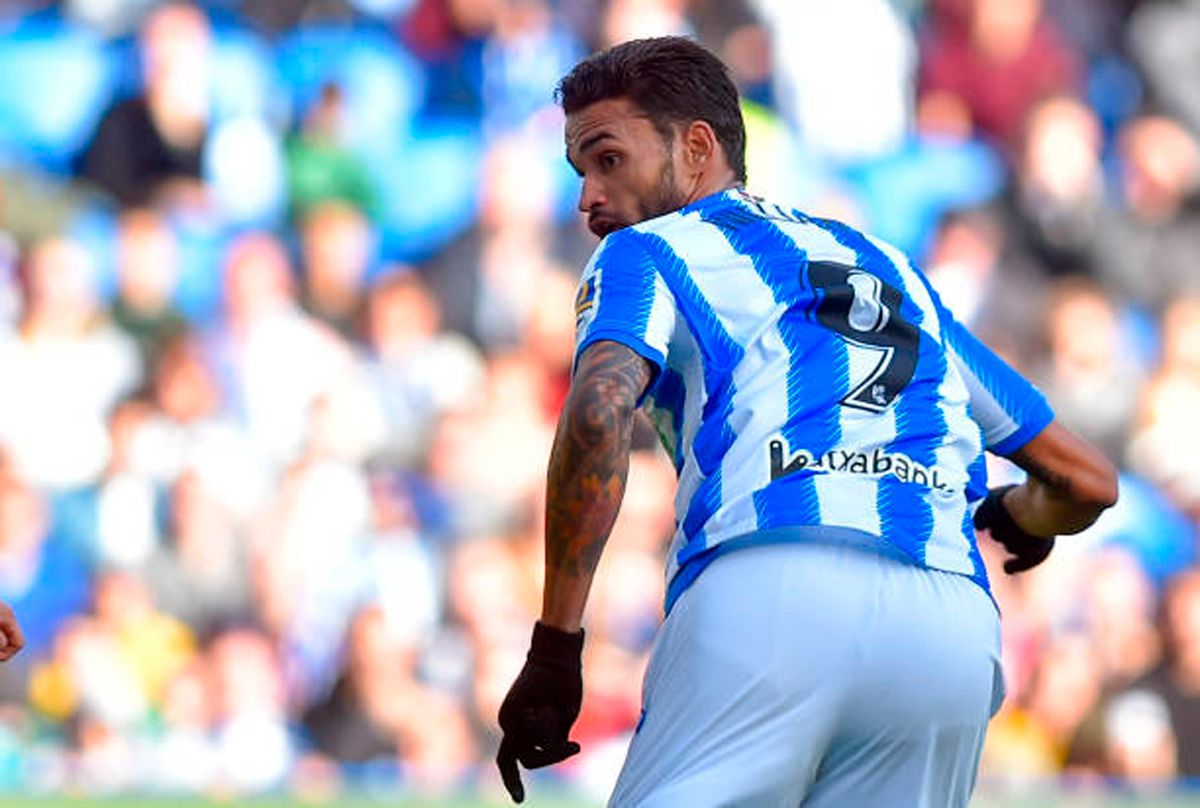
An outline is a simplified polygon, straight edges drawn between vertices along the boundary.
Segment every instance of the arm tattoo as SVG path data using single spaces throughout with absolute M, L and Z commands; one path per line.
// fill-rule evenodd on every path
M 1053 471 L 1037 461 L 1022 449 L 1013 453 L 1010 458 L 1030 475 L 1057 493 L 1067 496 L 1071 496 L 1072 486 L 1070 478 L 1062 474 Z
M 581 359 L 560 420 L 549 464 L 546 521 L 546 565 L 570 577 L 590 576 L 596 568 L 621 502 L 625 486 L 636 402 L 651 380 L 651 367 L 645 359 L 621 344 L 601 340 L 586 350 Z

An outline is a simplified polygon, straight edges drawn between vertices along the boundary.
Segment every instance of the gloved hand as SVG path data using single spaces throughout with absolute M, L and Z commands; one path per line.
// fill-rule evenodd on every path
M 1014 574 L 1028 570 L 1043 562 L 1050 554 L 1055 544 L 1055 538 L 1034 536 L 1021 529 L 1012 518 L 1002 501 L 1005 493 L 1016 486 L 1009 485 L 991 489 L 976 511 L 974 517 L 974 524 L 977 529 L 986 529 L 994 539 L 1000 542 L 1012 556 L 1004 562 L 1005 573 Z
M 560 762 L 580 752 L 579 744 L 568 740 L 568 732 L 580 713 L 582 697 L 581 657 L 585 632 L 569 633 L 537 622 L 534 626 L 530 648 L 525 665 L 510 689 L 499 710 L 499 722 L 503 735 L 496 761 L 506 788 L 515 802 L 520 803 L 525 797 L 517 762 L 531 770 Z

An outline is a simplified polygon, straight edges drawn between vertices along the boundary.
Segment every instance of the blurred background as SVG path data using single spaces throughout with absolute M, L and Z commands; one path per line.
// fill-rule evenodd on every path
M 1033 793 L 1156 795 L 1200 777 L 1200 160 L 1200 0 L 210 0 L 195 6 L 138 0 L 5 0 L 0 5 L 0 596 L 17 610 L 30 644 L 0 671 L 0 793 L 241 798 L 269 794 L 338 801 L 348 795 L 497 797 L 495 709 L 521 662 L 540 603 L 542 487 L 554 422 L 569 380 L 575 281 L 594 244 L 573 211 L 579 186 L 565 162 L 553 86 L 587 52 L 634 37 L 685 32 L 725 58 L 745 97 L 751 189 L 812 213 L 842 218 L 896 243 L 923 265 L 956 315 L 1043 388 L 1065 423 L 1102 447 L 1121 469 L 1121 503 L 1034 572 L 1008 579 L 985 543 L 1003 616 L 1008 699 L 991 727 L 979 793 L 996 801 Z M 639 431 L 625 504 L 591 597 L 580 756 L 532 779 L 585 805 L 604 799 L 638 716 L 640 678 L 661 612 L 663 552 L 672 527 L 673 470 L 647 428 Z M 1016 479 L 1012 466 L 994 463 L 993 481 Z

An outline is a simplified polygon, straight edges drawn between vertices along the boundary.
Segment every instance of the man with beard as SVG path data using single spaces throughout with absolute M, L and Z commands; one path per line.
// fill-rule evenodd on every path
M 954 321 L 924 277 L 899 251 L 844 224 L 774 205 L 744 192 L 744 130 L 736 92 L 721 61 L 690 40 L 670 37 L 624 43 L 580 62 L 560 83 L 568 159 L 583 179 L 580 207 L 601 243 L 584 272 L 576 299 L 577 347 L 573 379 L 548 466 L 545 593 L 526 664 L 500 708 L 499 770 L 514 801 L 525 796 L 518 769 L 552 765 L 580 751 L 568 736 L 581 704 L 582 617 L 591 581 L 623 496 L 635 409 L 645 406 L 678 470 L 676 529 L 668 554 L 666 613 L 644 680 L 642 716 L 610 804 L 617 806 L 966 806 L 989 719 L 1003 698 L 998 620 L 972 522 L 1008 549 L 1007 573 L 1025 571 L 1048 557 L 1056 535 L 1083 530 L 1117 497 L 1114 468 L 1099 452 L 1058 425 L 1041 394 Z M 987 490 L 984 449 L 1010 457 L 1030 474 L 1024 484 Z

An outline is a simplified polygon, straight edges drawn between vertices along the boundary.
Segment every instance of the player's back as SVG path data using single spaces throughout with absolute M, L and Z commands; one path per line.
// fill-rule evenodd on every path
M 631 326 L 640 336 L 633 346 L 661 368 L 648 396 L 650 411 L 678 470 L 677 526 L 669 561 L 669 604 L 699 573 L 717 549 L 808 533 L 872 546 L 912 563 L 966 575 L 988 587 L 970 524 L 969 503 L 983 492 L 983 434 L 969 411 L 970 390 L 946 336 L 952 322 L 924 278 L 899 251 L 842 223 L 810 218 L 732 189 L 608 237 L 586 272 L 581 289 L 580 347 Z

